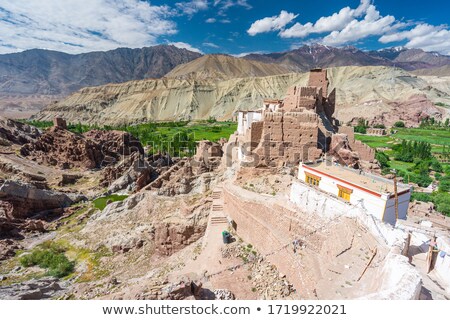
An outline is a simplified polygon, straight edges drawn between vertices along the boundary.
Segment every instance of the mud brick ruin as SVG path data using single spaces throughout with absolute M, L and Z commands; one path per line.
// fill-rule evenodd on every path
M 240 160 L 251 155 L 258 157 L 258 166 L 263 163 L 279 166 L 287 164 L 296 164 L 300 161 L 315 161 L 327 153 L 336 157 L 339 162 L 354 166 L 356 160 L 374 161 L 374 152 L 367 146 L 354 139 L 353 129 L 349 127 L 339 127 L 338 122 L 333 117 L 336 101 L 336 89 L 332 89 L 329 95 L 329 83 L 326 70 L 314 69 L 310 73 L 308 86 L 304 87 L 294 86 L 288 89 L 285 100 L 264 99 L 264 106 L 260 110 L 252 111 L 238 111 L 238 133 L 231 139 L 240 145 L 240 152 L 238 156 Z M 339 143 L 332 143 L 333 136 L 339 133 Z

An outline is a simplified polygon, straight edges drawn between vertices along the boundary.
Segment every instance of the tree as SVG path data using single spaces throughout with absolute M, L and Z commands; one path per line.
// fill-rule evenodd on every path
M 388 155 L 383 152 L 376 152 L 375 159 L 379 162 L 380 166 L 382 169 L 390 167 L 389 166 L 389 160 L 390 160 Z
M 367 126 L 368 128 L 366 121 L 362 118 L 361 117 L 358 121 L 357 127 L 356 125 L 354 128 L 354 132 L 365 134 L 366 134 L 367 130 Z
M 402 121 L 398 121 L 394 123 L 394 127 L 399 128 L 403 128 L 405 127 L 405 123 Z

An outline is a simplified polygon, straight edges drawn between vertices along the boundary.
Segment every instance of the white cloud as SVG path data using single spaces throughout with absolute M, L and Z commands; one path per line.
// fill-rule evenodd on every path
M 450 55 L 450 31 L 444 26 L 434 26 L 427 24 L 418 24 L 412 29 L 395 33 L 384 35 L 378 40 L 383 43 L 398 42 L 398 41 L 407 40 L 405 47 L 410 48 L 419 48 L 428 51 L 435 51 L 446 55 Z
M 216 48 L 220 48 L 221 47 L 216 44 L 210 42 L 206 42 L 202 44 L 204 45 L 202 46 L 218 49 Z
M 168 6 L 154 6 L 145 1 L 133 0 L 48 0 L 44 1 L 38 0 L 18 1 L 0 0 L 0 52 L 12 52 L 35 48 L 41 48 L 76 53 L 100 50 L 108 50 L 120 47 L 129 47 L 134 48 L 157 44 L 158 37 L 165 35 L 171 35 L 177 32 L 176 25 L 169 18 L 174 14 Z
M 215 23 L 216 21 L 216 19 L 214 18 L 208 18 L 208 19 L 204 21 L 207 23 Z
M 247 9 L 251 9 L 252 7 L 248 2 L 248 0 L 215 0 L 213 4 L 215 6 L 219 6 L 221 10 L 226 10 L 232 7 L 234 7 L 238 6 L 243 7 Z
M 329 45 L 341 45 L 354 42 L 367 37 L 377 35 L 382 35 L 393 30 L 397 29 L 404 24 L 399 23 L 395 24 L 396 20 L 394 16 L 381 16 L 374 6 L 370 5 L 363 20 L 359 20 L 355 19 L 346 25 L 345 28 L 339 31 L 334 31 L 322 39 L 322 43 Z
M 183 14 L 191 16 L 196 13 L 200 11 L 208 9 L 208 1 L 206 0 L 190 0 L 192 1 L 176 3 L 176 7 L 180 10 L 181 10 Z
M 190 50 L 188 51 L 196 52 L 202 54 L 204 53 L 199 49 L 194 47 L 187 43 L 183 42 L 172 42 L 167 44 L 172 45 L 178 48 L 185 49 Z
M 247 31 L 248 35 L 254 36 L 258 34 L 273 31 L 277 31 L 282 29 L 293 20 L 298 16 L 292 13 L 282 10 L 278 16 L 267 17 L 254 22 Z
M 370 7 L 370 0 L 361 0 L 360 5 L 356 9 L 352 9 L 348 6 L 343 8 L 338 12 L 335 13 L 330 16 L 322 17 L 315 22 L 316 23 L 309 22 L 305 24 L 296 23 L 291 27 L 280 32 L 280 36 L 284 38 L 303 38 L 314 33 L 322 33 L 334 31 L 339 31 L 343 29 L 356 18 L 357 18 L 365 14 Z

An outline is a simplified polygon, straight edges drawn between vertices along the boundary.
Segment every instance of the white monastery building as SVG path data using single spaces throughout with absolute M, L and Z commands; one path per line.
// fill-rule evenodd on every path
M 366 213 L 372 215 L 382 221 L 395 226 L 397 219 L 395 209 L 395 203 L 394 184 L 392 180 L 387 179 L 360 171 L 348 168 L 329 162 L 321 162 L 313 164 L 308 164 L 300 163 L 298 174 L 298 178 L 302 185 L 297 182 L 293 184 L 291 192 L 291 201 L 298 202 L 295 197 L 300 196 L 300 192 L 306 192 L 304 186 L 305 185 L 337 198 L 341 201 L 352 205 L 361 207 Z M 406 219 L 409 204 L 411 195 L 411 187 L 408 185 L 397 183 L 398 207 L 398 219 Z

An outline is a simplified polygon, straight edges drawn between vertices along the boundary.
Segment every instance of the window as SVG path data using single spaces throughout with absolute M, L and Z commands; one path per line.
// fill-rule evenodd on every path
M 338 195 L 339 198 L 341 198 L 346 201 L 350 201 L 350 197 L 353 191 L 353 190 L 340 185 L 337 185 L 339 190 Z
M 315 175 L 305 172 L 305 179 L 306 183 L 310 185 L 319 186 L 319 181 L 320 183 L 321 178 Z

